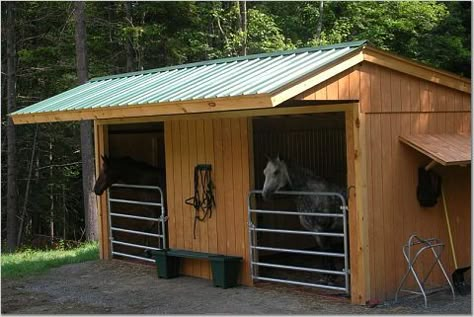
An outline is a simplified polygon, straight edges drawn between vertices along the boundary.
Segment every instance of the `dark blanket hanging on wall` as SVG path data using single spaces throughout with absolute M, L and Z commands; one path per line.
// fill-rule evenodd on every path
M 431 170 L 425 170 L 425 167 L 418 167 L 418 172 L 417 199 L 422 207 L 431 207 L 436 206 L 437 200 L 441 193 L 441 177 Z

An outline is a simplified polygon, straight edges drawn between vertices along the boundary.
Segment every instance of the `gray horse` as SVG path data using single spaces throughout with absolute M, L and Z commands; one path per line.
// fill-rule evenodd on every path
M 285 161 L 278 157 L 274 159 L 268 157 L 268 162 L 264 170 L 265 180 L 263 188 L 263 199 L 270 200 L 276 191 L 286 189 L 293 191 L 322 192 L 335 192 L 340 194 L 345 198 L 345 190 L 337 185 L 331 184 L 321 177 L 314 176 L 312 172 L 303 168 L 289 168 Z M 294 198 L 296 205 L 297 211 L 303 213 L 339 213 L 340 199 L 335 196 L 307 195 L 299 195 Z M 343 221 L 341 217 L 328 217 L 299 215 L 299 219 L 300 223 L 306 230 L 316 232 L 332 232 L 343 233 Z M 326 252 L 330 250 L 332 246 L 331 237 L 314 235 L 317 245 L 319 249 Z M 330 259 L 326 259 L 326 264 L 332 268 L 335 264 Z M 337 242 L 339 250 L 342 244 Z M 343 240 L 339 238 L 336 240 Z

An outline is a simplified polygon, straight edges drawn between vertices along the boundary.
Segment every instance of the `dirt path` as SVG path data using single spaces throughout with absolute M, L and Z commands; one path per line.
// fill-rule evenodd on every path
M 447 292 L 441 292 L 429 297 L 430 308 L 425 309 L 422 298 L 403 298 L 399 304 L 386 304 L 371 308 L 349 304 L 347 299 L 321 296 L 312 291 L 297 289 L 280 285 L 268 284 L 257 287 L 240 287 L 225 289 L 213 287 L 210 281 L 188 277 L 182 277 L 166 280 L 157 278 L 154 267 L 132 264 L 114 259 L 113 261 L 97 261 L 68 265 L 54 269 L 43 275 L 17 280 L 2 280 L 1 314 L 110 314 L 205 314 L 209 313 L 228 314 L 405 314 L 471 314 L 471 300 L 470 296 L 456 298 L 455 303 Z

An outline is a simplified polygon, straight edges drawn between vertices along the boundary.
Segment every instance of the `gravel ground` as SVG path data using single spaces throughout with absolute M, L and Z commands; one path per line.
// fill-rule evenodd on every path
M 1 314 L 181 314 L 316 314 L 320 315 L 343 314 L 395 314 L 399 315 L 410 314 L 472 314 L 471 296 L 457 297 L 454 302 L 448 292 L 443 291 L 432 295 L 428 298 L 429 308 L 425 308 L 421 297 L 403 297 L 398 304 L 387 303 L 371 308 L 365 306 L 351 305 L 348 299 L 340 297 L 325 296 L 311 290 L 267 283 L 254 287 L 239 287 L 224 289 L 213 287 L 211 281 L 189 277 L 181 277 L 173 279 L 158 279 L 153 266 L 139 265 L 117 260 L 110 261 L 97 261 L 68 265 L 53 269 L 42 275 L 16 280 L 2 279 Z

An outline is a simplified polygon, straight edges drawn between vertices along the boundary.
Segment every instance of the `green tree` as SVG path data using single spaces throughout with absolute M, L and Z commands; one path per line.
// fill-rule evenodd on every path
M 469 77 L 471 61 L 470 40 L 471 2 L 392 2 L 349 2 L 325 1 L 322 10 L 320 1 L 304 1 L 284 2 L 278 1 L 246 2 L 247 16 L 247 31 L 243 26 L 243 4 L 236 1 L 162 2 L 130 1 L 124 2 L 92 1 L 86 5 L 89 76 L 93 77 L 244 54 L 244 46 L 249 54 L 365 39 L 375 46 Z M 60 235 L 79 240 L 85 227 L 81 180 L 82 175 L 79 124 L 72 122 L 39 125 L 36 146 L 34 142 L 36 126 L 25 125 L 16 127 L 16 157 L 8 156 L 6 145 L 7 105 L 6 73 L 2 73 L 2 156 L 17 162 L 17 190 L 18 206 L 27 206 L 24 221 L 25 242 L 35 234 Z M 22 108 L 74 87 L 76 83 L 74 6 L 74 2 L 19 1 L 15 3 L 17 13 L 15 21 L 17 61 L 16 68 L 16 108 Z M 7 2 L 2 2 L 2 47 L 7 48 Z M 7 204 L 7 164 L 2 164 L 2 206 Z M 7 51 L 2 49 L 2 69 L 7 69 Z M 6 229 L 6 214 L 2 213 L 2 223 Z M 29 198 L 24 194 L 30 181 Z M 29 168 L 33 153 L 33 163 L 30 177 Z

